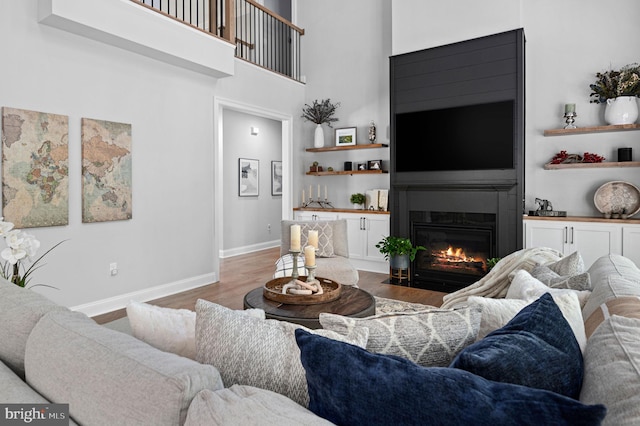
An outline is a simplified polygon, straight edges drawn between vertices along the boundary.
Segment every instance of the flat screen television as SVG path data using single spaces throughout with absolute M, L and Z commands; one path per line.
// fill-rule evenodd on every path
M 475 170 L 502 169 L 514 169 L 515 123 L 514 100 L 424 111 L 396 114 L 395 119 L 395 172 L 403 172 Z

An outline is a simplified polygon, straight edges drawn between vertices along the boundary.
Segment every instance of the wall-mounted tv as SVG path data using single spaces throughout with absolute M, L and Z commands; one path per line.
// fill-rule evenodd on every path
M 396 114 L 395 119 L 395 172 L 401 172 L 514 169 L 515 121 L 514 100 L 424 111 Z

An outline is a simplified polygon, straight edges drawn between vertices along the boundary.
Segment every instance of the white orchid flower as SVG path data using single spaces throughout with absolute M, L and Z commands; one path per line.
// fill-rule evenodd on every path
M 22 247 L 26 252 L 28 257 L 34 257 L 36 254 L 40 246 L 40 242 L 36 239 L 34 235 L 26 233 L 23 233 L 24 240 L 22 246 Z
M 6 242 L 9 248 L 16 249 L 21 247 L 24 241 L 24 235 L 23 231 L 17 229 L 9 231 L 5 237 Z
M 6 247 L 1 253 L 0 251 L 0 256 L 11 264 L 14 265 L 27 256 L 27 251 L 21 248 L 16 248 Z
M 14 226 L 14 224 L 10 222 L 5 222 L 3 217 L 0 217 L 0 236 L 6 236 L 8 232 L 12 230 Z

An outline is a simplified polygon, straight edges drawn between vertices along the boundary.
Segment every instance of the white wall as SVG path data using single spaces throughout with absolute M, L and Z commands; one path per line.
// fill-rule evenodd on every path
M 279 121 L 227 109 L 224 111 L 223 126 L 224 141 L 223 152 L 224 175 L 223 222 L 236 224 L 231 228 L 227 226 L 223 233 L 222 257 L 280 245 L 280 223 L 282 216 L 282 195 L 273 196 L 271 189 L 271 162 L 282 160 L 282 129 Z M 259 195 L 255 197 L 239 197 L 238 192 L 238 158 L 251 158 L 259 161 Z M 251 126 L 260 130 L 257 135 L 251 135 Z
M 37 0 L 26 0 L 18 2 L 0 2 L 0 39 L 4 40 L 0 73 L 0 106 L 11 107 L 69 115 L 70 218 L 68 226 L 31 229 L 46 249 L 64 238 L 69 240 L 48 256 L 44 267 L 35 274 L 34 281 L 56 286 L 59 290 L 35 288 L 59 303 L 94 314 L 121 307 L 131 298 L 146 300 L 186 288 L 212 282 L 217 278 L 219 241 L 214 229 L 216 206 L 220 201 L 215 195 L 214 98 L 221 97 L 280 112 L 283 116 L 296 114 L 302 102 L 302 85 L 237 61 L 235 77 L 220 80 L 37 23 Z M 133 219 L 128 221 L 88 224 L 81 223 L 81 172 L 80 121 L 84 117 L 131 123 L 133 138 Z M 118 262 L 119 274 L 114 277 L 109 276 L 110 262 Z M 224 226 L 235 227 L 234 217 L 230 217 Z
M 640 159 L 639 132 L 629 132 L 549 137 L 542 137 L 543 130 L 563 127 L 563 103 L 577 103 L 577 126 L 603 125 L 603 106 L 589 103 L 589 84 L 595 81 L 595 73 L 639 61 L 640 29 L 636 21 L 640 13 L 640 3 L 633 0 L 620 0 L 607 6 L 596 0 L 542 0 L 532 1 L 494 0 L 479 2 L 472 0 L 461 0 L 452 5 L 444 2 L 405 0 L 393 2 L 393 54 L 404 53 L 523 27 L 526 39 L 526 210 L 533 209 L 535 197 L 551 200 L 556 210 L 566 210 L 569 215 L 599 215 L 593 204 L 593 194 L 600 185 L 610 180 L 625 180 L 640 185 L 640 173 L 637 168 L 616 168 L 546 171 L 541 167 L 562 149 L 572 153 L 596 152 L 615 162 L 618 147 L 634 146 L 634 158 Z M 607 17 L 615 14 L 615 20 Z
M 310 103 L 314 100 L 330 98 L 334 102 L 341 102 L 336 114 L 339 119 L 333 127 L 357 127 L 357 144 L 368 144 L 367 134 L 370 120 L 375 120 L 378 132 L 378 143 L 389 143 L 389 63 L 388 58 L 391 53 L 391 0 L 352 0 L 347 2 L 338 0 L 298 0 L 297 25 L 305 29 L 305 34 L 302 38 L 302 74 L 306 76 L 306 92 L 303 103 Z M 303 152 L 305 148 L 313 147 L 314 124 L 300 120 L 302 132 L 297 148 L 301 161 L 294 165 L 294 176 L 302 176 L 294 185 L 294 205 L 300 204 L 302 188 L 308 188 L 311 183 L 315 189 L 319 184 L 328 186 L 328 197 L 335 207 L 350 208 L 349 195 L 375 188 L 389 188 L 389 175 L 368 175 L 315 177 L 304 175 L 313 161 L 318 161 L 325 169 L 330 166 L 342 171 L 344 161 L 364 162 L 371 160 L 382 159 L 384 168 L 388 167 L 389 149 L 362 150 L 315 154 Z M 334 130 L 324 125 L 325 137 L 325 146 L 334 145 Z M 302 103 L 295 117 L 300 118 Z

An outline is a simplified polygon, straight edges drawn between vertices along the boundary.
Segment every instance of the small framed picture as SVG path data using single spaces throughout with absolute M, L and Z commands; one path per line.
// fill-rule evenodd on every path
M 277 196 L 282 195 L 282 161 L 271 161 L 271 191 L 272 195 Z
M 239 196 L 243 197 L 250 196 L 259 196 L 259 160 L 253 159 L 239 158 Z
M 336 146 L 343 146 L 356 145 L 356 133 L 357 127 L 349 127 L 347 128 L 343 128 L 335 129 L 335 138 Z
M 358 163 L 357 165 L 357 169 L 358 171 L 362 171 L 367 170 L 367 163 Z
M 369 160 L 368 163 L 368 167 L 367 165 L 368 170 L 382 170 L 382 160 Z

